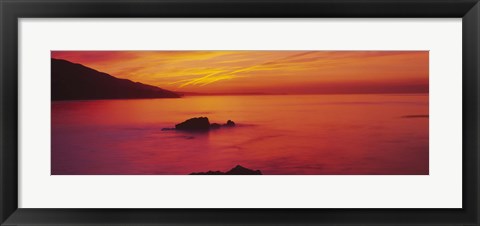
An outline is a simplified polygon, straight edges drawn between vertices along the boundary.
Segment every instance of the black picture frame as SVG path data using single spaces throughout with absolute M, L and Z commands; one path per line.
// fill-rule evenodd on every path
M 480 225 L 479 164 L 479 124 L 480 6 L 477 0 L 144 0 L 140 1 L 130 0 L 111 1 L 107 0 L 0 0 L 1 25 L 0 58 L 0 125 L 0 219 L 1 225 L 336 225 L 340 224 L 365 225 Z M 463 179 L 463 208 L 459 209 L 30 209 L 18 208 L 18 159 L 17 155 L 18 139 L 18 18 L 75 18 L 162 17 L 208 17 L 221 18 L 232 17 L 265 18 L 324 17 L 397 18 L 462 18 L 463 40 L 463 73 L 462 77 L 463 87 Z

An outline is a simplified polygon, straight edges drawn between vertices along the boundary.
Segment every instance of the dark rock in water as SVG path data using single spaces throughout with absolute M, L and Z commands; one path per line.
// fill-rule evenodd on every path
M 234 127 L 235 125 L 235 124 L 232 120 L 228 120 L 226 124 L 224 124 L 224 126 L 229 127 Z
M 210 129 L 218 129 L 222 126 L 221 125 L 217 123 L 213 123 L 211 124 L 210 125 Z
M 206 131 L 210 129 L 210 125 L 209 120 L 207 117 L 199 117 L 197 118 L 192 118 L 185 121 L 181 123 L 175 125 L 175 129 L 177 130 L 194 131 Z
M 194 173 L 189 174 L 191 175 L 262 175 L 261 171 L 259 170 L 252 170 L 239 165 L 237 165 L 237 166 L 226 172 L 216 171 L 200 172 Z
M 175 125 L 175 128 L 165 128 L 161 129 L 164 131 L 171 130 L 196 131 L 207 131 L 211 129 L 218 129 L 222 127 L 235 127 L 236 124 L 231 120 L 228 120 L 227 123 L 222 125 L 218 123 L 214 123 L 210 124 L 208 118 L 206 117 L 199 117 L 195 118 L 192 118 L 185 121 L 181 123 Z
M 259 170 L 252 170 L 239 165 L 237 165 L 237 166 L 231 169 L 230 171 L 226 172 L 226 175 L 261 175 L 261 171 Z
M 207 171 L 209 172 L 204 172 L 192 173 L 189 175 L 225 175 L 225 173 L 220 171 Z

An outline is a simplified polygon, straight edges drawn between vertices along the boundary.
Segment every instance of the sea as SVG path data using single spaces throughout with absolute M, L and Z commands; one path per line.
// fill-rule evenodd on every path
M 70 101 L 53 101 L 51 107 L 51 175 L 187 175 L 194 172 L 221 171 L 225 172 L 238 165 L 254 170 L 259 170 L 265 175 L 429 175 L 429 94 L 353 94 L 323 95 L 245 95 L 187 96 L 178 98 Z M 230 119 L 237 124 L 232 128 L 222 128 L 205 132 L 189 132 L 173 130 L 162 130 L 194 117 L 208 117 L 210 123 L 225 123 Z

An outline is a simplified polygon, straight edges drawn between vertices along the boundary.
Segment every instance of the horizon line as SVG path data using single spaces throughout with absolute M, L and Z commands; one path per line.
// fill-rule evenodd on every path
M 184 96 L 229 96 L 236 95 L 240 96 L 257 95 L 358 95 L 362 94 L 369 95 L 379 94 L 412 95 L 429 94 L 429 92 L 354 92 L 350 93 L 346 92 L 329 92 L 307 93 L 263 93 L 259 92 L 239 93 L 204 93 L 175 91 L 171 91 Z

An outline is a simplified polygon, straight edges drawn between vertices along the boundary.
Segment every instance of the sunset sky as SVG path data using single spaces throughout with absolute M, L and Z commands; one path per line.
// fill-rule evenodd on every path
M 174 91 L 206 93 L 424 93 L 428 92 L 429 60 L 429 51 L 424 51 L 51 51 L 52 58 L 63 59 L 86 66 L 113 76 L 147 84 Z

